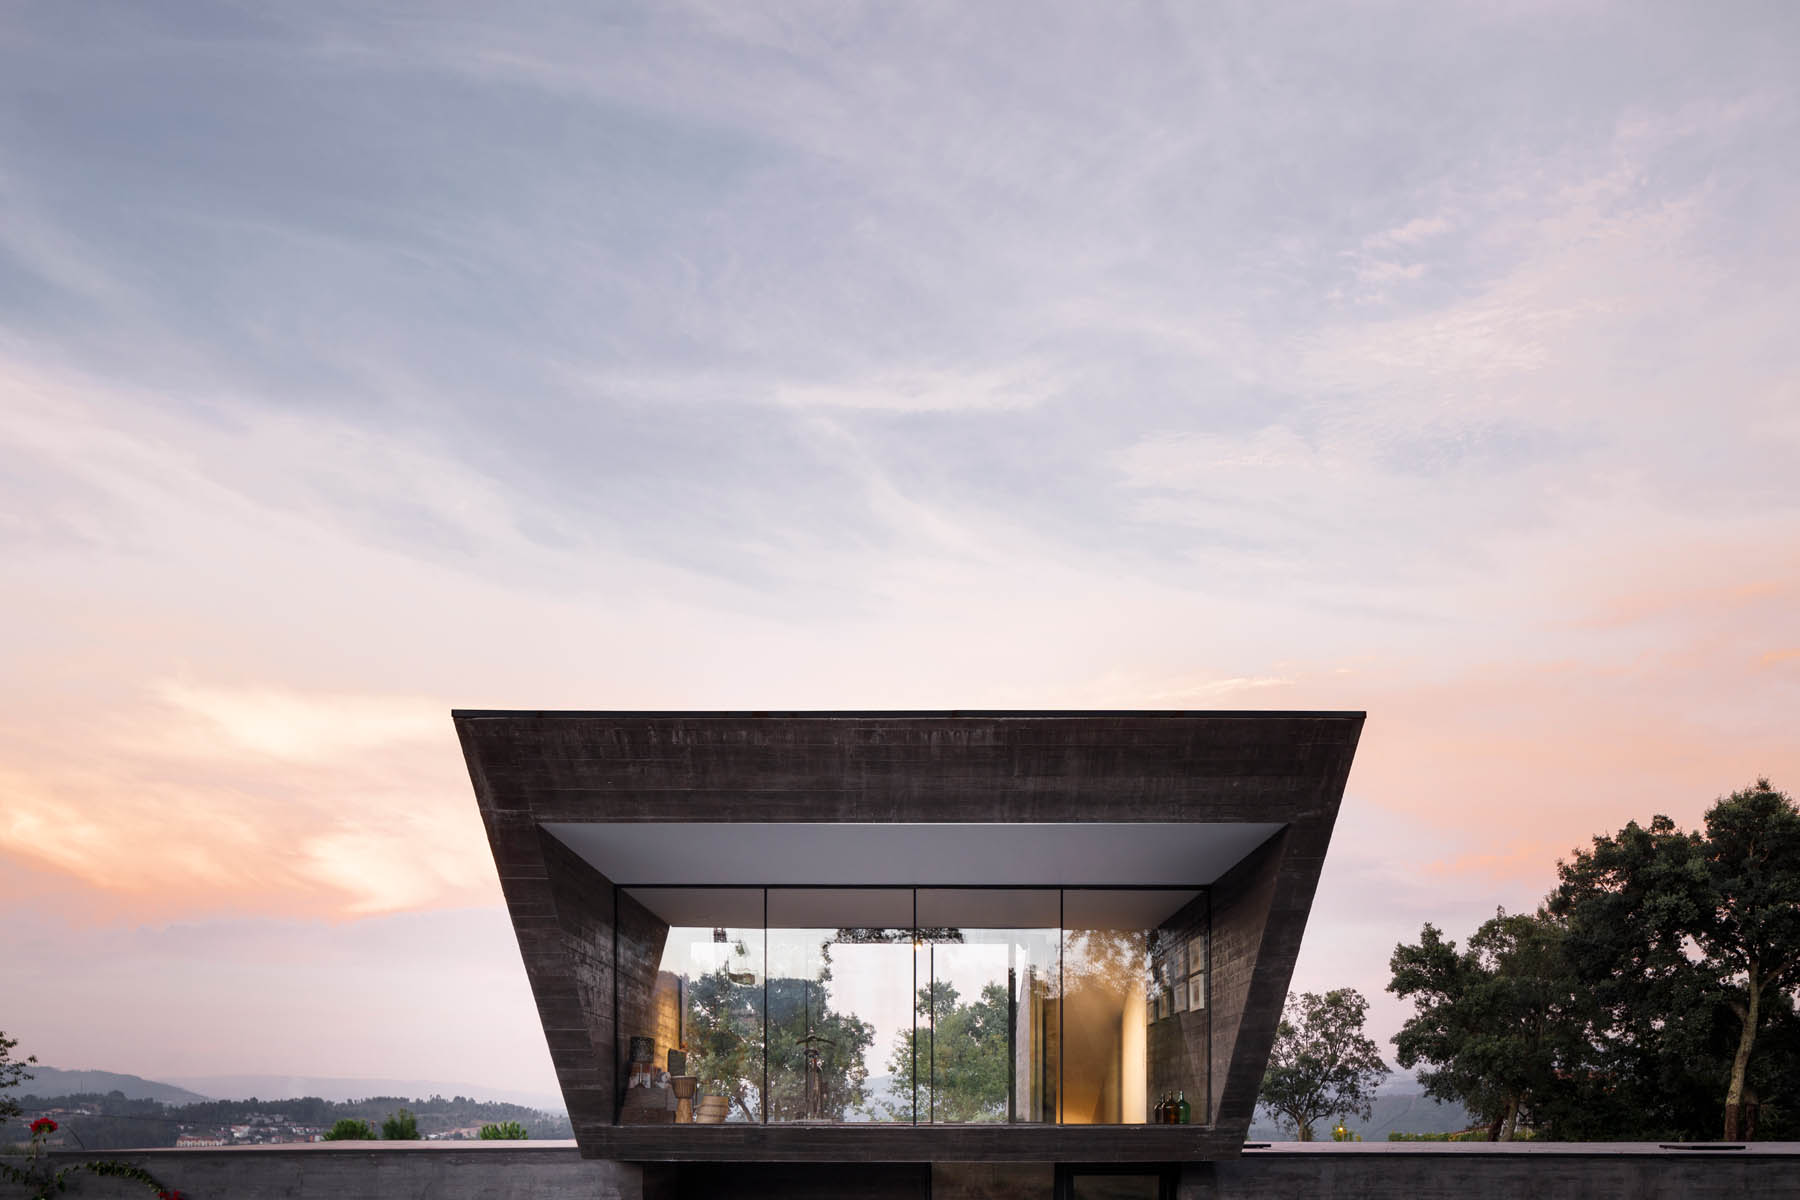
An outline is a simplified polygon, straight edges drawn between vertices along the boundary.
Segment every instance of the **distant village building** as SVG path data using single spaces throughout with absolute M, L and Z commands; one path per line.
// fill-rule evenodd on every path
M 175 1144 L 176 1148 L 200 1148 L 225 1146 L 229 1143 L 223 1136 L 185 1133 L 178 1136 Z

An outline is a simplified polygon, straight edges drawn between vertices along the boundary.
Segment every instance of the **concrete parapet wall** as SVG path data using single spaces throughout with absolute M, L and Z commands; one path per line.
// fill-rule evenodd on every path
M 1387 1200 L 1398 1196 L 1410 1200 L 1610 1200 L 1790 1200 L 1800 1194 L 1800 1144 L 1760 1145 L 1749 1151 L 1666 1152 L 1653 1145 L 1515 1143 L 1501 1148 L 1490 1144 L 1376 1143 L 1362 1146 L 1248 1151 L 1239 1159 L 1184 1167 L 1177 1192 L 1178 1200 Z
M 125 1160 L 143 1167 L 189 1200 L 515 1200 L 646 1200 L 642 1169 L 628 1164 L 582 1159 L 573 1144 L 529 1146 L 501 1143 L 443 1144 L 328 1143 L 287 1147 L 260 1147 L 52 1154 L 55 1167 L 92 1158 Z M 71 1182 L 69 1199 L 129 1197 L 142 1200 L 149 1194 L 142 1185 L 118 1180 L 81 1176 Z
M 311 1146 L 122 1152 L 105 1156 L 138 1163 L 191 1200 L 680 1200 L 864 1198 L 871 1200 L 1051 1200 L 1053 1171 L 1047 1164 L 785 1164 L 665 1164 L 645 1166 L 583 1158 L 572 1144 L 415 1144 L 336 1143 Z M 1762 1144 L 1742 1152 L 1666 1152 L 1651 1146 L 1372 1144 L 1252 1151 L 1235 1160 L 1187 1165 L 1180 1172 L 1178 1200 L 1386 1200 L 1397 1195 L 1410 1200 L 1677 1200 L 1786 1200 L 1800 1193 L 1800 1144 Z M 143 1187 L 112 1179 L 80 1177 L 68 1193 L 72 1200 L 146 1196 Z M 91 1156 L 58 1152 L 52 1164 L 65 1165 Z

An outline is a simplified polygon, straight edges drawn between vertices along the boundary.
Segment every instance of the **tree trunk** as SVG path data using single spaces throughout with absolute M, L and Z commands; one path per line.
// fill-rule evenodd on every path
M 758 1123 L 759 1117 L 749 1108 L 744 1092 L 740 1090 L 734 1090 L 734 1098 L 737 1105 L 750 1123 Z
M 1746 1006 L 1738 1011 L 1742 1024 L 1740 1039 L 1733 1063 L 1725 1106 L 1723 1140 L 1734 1143 L 1744 1137 L 1744 1098 L 1748 1066 L 1754 1046 L 1759 1020 L 1760 982 L 1755 964 L 1748 973 Z
M 1514 1140 L 1516 1130 L 1517 1118 L 1521 1102 L 1517 1096 L 1509 1097 L 1508 1105 L 1500 1140 L 1509 1141 Z
M 1505 1117 L 1503 1113 L 1498 1115 L 1489 1123 L 1487 1140 L 1491 1142 L 1499 1140 Z
M 1313 1126 L 1311 1121 L 1296 1119 L 1298 1141 L 1309 1142 L 1313 1140 Z

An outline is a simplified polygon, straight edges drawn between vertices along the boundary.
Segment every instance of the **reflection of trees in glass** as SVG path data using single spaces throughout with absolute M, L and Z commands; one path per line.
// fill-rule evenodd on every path
M 955 986 L 941 981 L 917 991 L 916 1028 L 901 1033 L 887 1063 L 900 1095 L 880 1106 L 888 1120 L 911 1121 L 914 1117 L 911 1084 L 914 1061 L 925 1079 L 935 1073 L 935 1090 L 922 1079 L 919 1089 L 920 1119 L 948 1123 L 1006 1121 L 1010 1062 L 1008 1038 L 1008 994 L 1003 984 L 985 984 L 978 999 L 963 1004 Z
M 1064 991 L 1072 991 L 1082 986 L 1102 986 L 1119 993 L 1128 993 L 1134 986 L 1145 987 L 1151 982 L 1147 979 L 1146 933 L 1134 930 L 1067 930 L 1065 934 L 1062 980 Z
M 735 981 L 727 967 L 692 979 L 687 988 L 687 1044 L 689 1072 L 699 1077 L 701 1094 L 726 1095 L 748 1121 L 760 1121 L 759 1107 L 763 1080 L 762 1036 L 763 1030 L 763 988 L 757 976 L 740 974 Z
M 822 1054 L 826 1117 L 839 1120 L 866 1102 L 866 1053 L 874 1038 L 872 1026 L 854 1015 L 833 1011 L 830 1001 L 830 955 L 826 946 L 814 979 L 778 978 L 768 980 L 768 1121 L 795 1121 L 805 1116 L 805 1038 L 809 1019 L 812 1032 L 832 1043 Z M 690 981 L 687 991 L 687 1043 L 689 1070 L 700 1078 L 702 1094 L 726 1095 L 745 1120 L 760 1121 L 765 1062 L 762 1045 L 764 988 L 759 976 L 721 968 Z
M 833 1011 L 830 1004 L 831 942 L 821 943 L 819 969 L 814 980 L 783 978 L 769 980 L 769 1122 L 804 1120 L 808 1115 L 806 1096 L 806 1047 L 802 1040 L 811 1033 L 830 1042 L 821 1050 L 821 1065 L 824 1075 L 824 1118 L 839 1121 L 866 1103 L 866 1052 L 874 1040 L 873 1026 L 855 1015 Z

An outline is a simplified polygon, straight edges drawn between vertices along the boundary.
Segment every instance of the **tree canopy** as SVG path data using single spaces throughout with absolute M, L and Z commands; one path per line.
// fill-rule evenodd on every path
M 803 1038 L 810 1032 L 831 1042 L 821 1055 L 827 1117 L 839 1120 L 866 1104 L 867 1052 L 875 1036 L 870 1023 L 832 1008 L 830 958 L 827 943 L 819 972 L 813 979 L 772 978 L 767 981 L 767 1119 L 773 1122 L 799 1119 L 805 1114 Z M 727 1096 L 745 1121 L 760 1122 L 764 1071 L 764 986 L 722 968 L 694 979 L 688 987 L 688 1026 L 686 1035 L 689 1071 L 700 1078 L 703 1093 Z
M 1415 1012 L 1395 1040 L 1402 1065 L 1427 1064 L 1420 1077 L 1433 1097 L 1459 1100 L 1489 1122 L 1490 1136 L 1510 1135 L 1520 1122 L 1558 1139 L 1747 1140 L 1760 1128 L 1781 1137 L 1800 1132 L 1800 814 L 1791 799 L 1762 779 L 1713 803 L 1698 831 L 1683 831 L 1666 815 L 1601 836 L 1557 867 L 1559 884 L 1534 916 L 1501 913 L 1478 929 L 1463 952 L 1428 923 L 1418 943 L 1395 948 L 1389 990 L 1414 1002 Z
M 322 1136 L 324 1141 L 352 1140 L 376 1140 L 375 1131 L 367 1121 L 351 1118 L 342 1118 L 337 1120 L 331 1129 Z
M 34 1077 L 25 1070 L 26 1065 L 36 1063 L 35 1056 L 29 1056 L 21 1060 L 13 1058 L 12 1053 L 18 1044 L 17 1040 L 6 1036 L 4 1032 L 0 1030 L 0 1093 L 17 1086 Z M 20 1115 L 21 1109 L 16 1099 L 0 1094 L 0 1124 Z
M 482 1124 L 479 1128 L 477 1137 L 481 1140 L 529 1140 L 529 1134 L 525 1127 L 517 1121 L 504 1121 L 506 1122 Z
M 382 1122 L 381 1135 L 383 1140 L 419 1140 L 420 1136 L 415 1115 L 408 1109 L 403 1107 Z
M 1549 899 L 1549 910 L 1566 923 L 1568 952 L 1575 977 L 1591 991 L 1597 1007 L 1594 1032 L 1640 1071 L 1665 1074 L 1682 1062 L 1708 1059 L 1722 1023 L 1731 1035 L 1722 1087 L 1722 1136 L 1729 1141 L 1752 1137 L 1764 1089 L 1796 1086 L 1766 1069 L 1785 1047 L 1763 1054 L 1767 1034 L 1785 1043 L 1800 985 L 1800 814 L 1792 799 L 1763 780 L 1721 799 L 1704 816 L 1704 831 L 1682 833 L 1667 816 L 1657 815 L 1646 828 L 1632 822 L 1615 836 L 1602 836 L 1559 868 L 1560 884 Z
M 889 1119 L 913 1120 L 913 1071 L 918 1071 L 918 1120 L 945 1123 L 976 1123 L 1006 1121 L 1010 1067 L 1008 1044 L 1009 999 L 1005 986 L 988 982 L 974 1001 L 963 1002 L 957 989 L 946 981 L 918 989 L 914 1008 L 921 1021 L 898 1038 L 887 1065 L 899 1096 L 884 1106 Z
M 1582 1067 L 1583 1029 L 1575 989 L 1564 958 L 1562 927 L 1545 914 L 1508 914 L 1502 909 L 1474 933 L 1463 953 L 1428 922 L 1417 945 L 1398 945 L 1391 958 L 1389 991 L 1413 1002 L 1416 1011 L 1394 1039 L 1401 1066 L 1429 1065 L 1418 1074 L 1428 1096 L 1460 1102 L 1489 1124 L 1490 1139 L 1512 1139 L 1521 1113 L 1543 1103 Z
M 1295 1129 L 1297 1140 L 1312 1141 L 1315 1124 L 1326 1117 L 1356 1115 L 1366 1118 L 1370 1115 L 1375 1088 L 1389 1073 L 1376 1044 L 1363 1033 L 1368 1001 L 1355 989 L 1343 988 L 1321 994 L 1307 993 L 1289 997 L 1264 1077 L 1259 1101 Z

